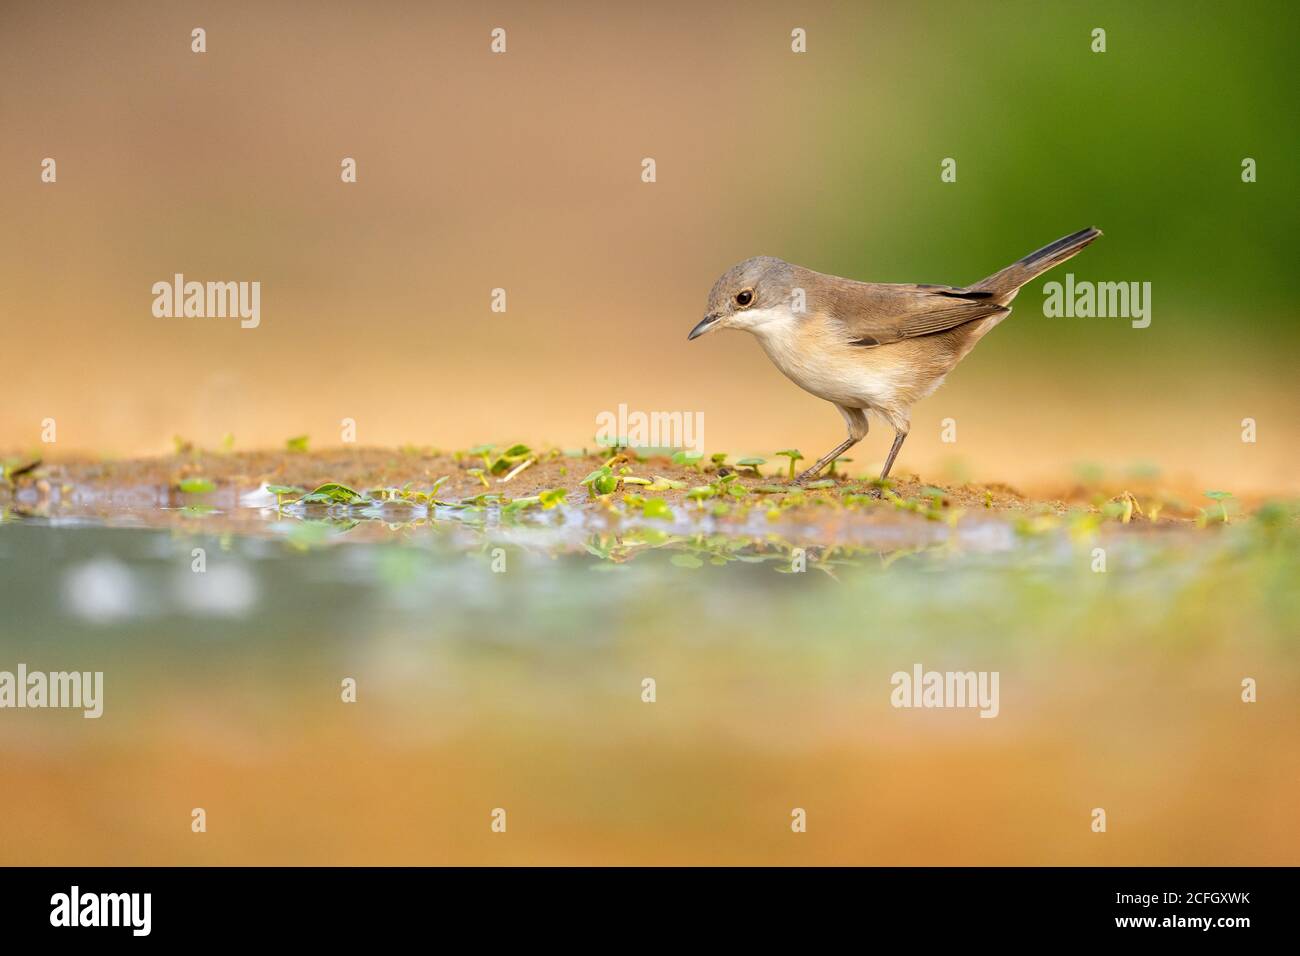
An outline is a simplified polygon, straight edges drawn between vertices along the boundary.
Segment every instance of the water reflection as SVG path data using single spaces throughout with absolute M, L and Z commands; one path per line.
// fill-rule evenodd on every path
M 1173 533 L 1107 529 L 1079 538 L 1064 526 L 1030 535 L 991 521 L 945 530 L 944 540 L 828 544 L 791 527 L 755 535 L 599 522 L 560 512 L 532 522 L 416 518 L 407 522 L 247 510 L 196 517 L 153 512 L 131 529 L 26 516 L 0 523 L 0 665 L 105 672 L 105 716 L 81 722 L 50 711 L 0 711 L 0 752 L 8 785 L 0 796 L 2 862 L 864 862 L 897 863 L 1285 862 L 1300 848 L 1294 815 L 1300 735 L 1294 710 L 1277 705 L 1300 690 L 1295 650 L 1297 546 L 1294 528 L 1250 523 Z M 1000 673 L 1000 715 L 890 707 L 890 674 L 915 667 Z M 221 840 L 190 841 L 186 823 L 193 805 L 222 821 Z M 1088 830 L 1089 808 L 1106 805 L 1120 832 L 1102 843 Z M 511 840 L 487 841 L 486 812 L 510 807 Z M 791 806 L 809 810 L 809 832 L 792 841 L 787 825 Z M 1239 700 L 1243 676 L 1265 689 L 1258 705 Z M 340 701 L 343 679 L 357 680 L 357 704 Z M 1096 547 L 1107 551 L 1106 572 L 1092 570 Z M 656 681 L 656 702 L 642 700 L 645 679 Z

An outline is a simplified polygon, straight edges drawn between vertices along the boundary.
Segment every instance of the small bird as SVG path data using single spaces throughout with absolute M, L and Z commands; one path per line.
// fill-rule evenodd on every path
M 1093 226 L 1053 242 L 971 286 L 866 283 L 819 273 L 774 257 L 753 257 L 734 266 L 719 278 L 710 292 L 707 315 L 688 333 L 689 341 L 717 328 L 751 331 L 779 370 L 803 389 L 834 404 L 847 423 L 848 438 L 797 477 L 796 482 L 806 482 L 867 435 L 869 413 L 887 422 L 896 433 L 880 478 L 885 480 L 909 431 L 911 406 L 936 391 L 946 376 L 977 342 L 1011 312 L 1009 305 L 1024 284 L 1077 254 L 1103 233 Z

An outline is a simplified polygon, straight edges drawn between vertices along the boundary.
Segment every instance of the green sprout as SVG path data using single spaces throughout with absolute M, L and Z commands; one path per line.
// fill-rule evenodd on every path
M 702 453 L 695 453 L 682 450 L 674 453 L 671 458 L 672 463 L 676 464 L 691 470 L 698 470 L 698 464 L 703 458 Z
M 300 503 L 307 504 L 323 503 L 328 504 L 350 504 L 363 500 L 363 496 L 352 488 L 335 482 L 328 482 L 319 486 L 311 492 L 299 499 Z
M 789 467 L 789 480 L 795 479 L 795 463 L 805 457 L 796 449 L 789 449 L 776 452 L 776 456 L 781 456 L 788 457 L 790 462 Z
M 505 475 L 500 479 L 503 483 L 509 481 L 536 462 L 536 458 L 529 457 L 514 467 Z
M 1102 506 L 1102 512 L 1105 516 L 1118 520 L 1124 524 L 1128 524 L 1135 513 L 1142 515 L 1141 508 L 1134 497 L 1126 491 L 1108 501 Z
M 758 457 L 748 457 L 739 460 L 735 463 L 739 466 L 751 468 L 754 472 L 756 476 L 761 477 L 760 466 L 766 463 L 765 459 Z
M 277 499 L 277 508 L 282 506 L 284 497 L 290 495 L 300 496 L 305 494 L 305 489 L 291 486 L 273 485 L 267 485 L 266 490 L 270 493 L 275 494 Z
M 710 459 L 714 465 L 721 466 L 725 461 L 728 456 L 728 454 L 724 452 L 713 453 Z
M 712 485 L 703 485 L 690 488 L 686 493 L 686 497 L 690 499 L 694 500 L 702 506 L 704 500 L 714 497 L 718 494 L 717 488 Z
M 482 458 L 485 468 L 490 467 L 491 463 L 490 458 L 493 446 L 489 444 L 479 444 L 463 452 L 459 451 L 455 452 L 454 457 L 459 462 L 464 456 L 468 455 Z
M 488 465 L 488 470 L 494 475 L 509 471 L 511 477 L 523 468 L 515 468 L 521 462 L 531 458 L 531 450 L 527 445 L 517 444 L 509 448 Z M 485 455 L 484 460 L 487 465 L 488 459 Z M 526 462 L 530 465 L 534 458 Z
M 601 466 L 583 479 L 581 483 L 589 488 L 589 496 L 606 495 L 611 494 L 617 489 L 620 479 L 613 474 L 612 465 L 606 464 Z
M 538 497 L 543 510 L 550 510 L 563 503 L 567 495 L 567 490 L 564 488 L 556 488 L 540 492 Z
M 199 477 L 192 477 L 180 481 L 177 486 L 179 491 L 185 494 L 206 494 L 214 491 L 216 487 L 215 483 L 208 479 Z
M 749 494 L 749 490 L 738 482 L 738 475 L 734 472 L 732 472 L 715 480 L 711 485 L 720 493 L 724 493 L 736 497 L 743 497 Z
M 308 452 L 309 442 L 309 436 L 304 434 L 286 439 L 286 450 L 291 453 L 302 454 Z
M 829 477 L 837 477 L 836 465 L 842 462 L 848 463 L 853 461 L 853 458 L 841 457 L 835 459 L 831 462 L 827 473 Z
M 927 485 L 920 489 L 920 494 L 925 497 L 930 499 L 932 509 L 939 509 L 947 495 L 944 489 L 934 486 Z
M 24 464 L 21 459 L 11 459 L 7 462 L 0 462 L 0 483 L 11 485 L 14 478 L 33 473 L 42 463 L 42 459 L 34 458 Z
M 467 473 L 477 479 L 485 488 L 490 487 L 490 483 L 486 477 L 484 468 L 470 468 Z
M 1221 491 L 1205 491 L 1205 497 L 1212 499 L 1216 504 L 1212 509 L 1199 509 L 1205 522 L 1213 520 L 1218 520 L 1225 524 L 1229 523 L 1228 503 L 1233 497 L 1232 493 Z

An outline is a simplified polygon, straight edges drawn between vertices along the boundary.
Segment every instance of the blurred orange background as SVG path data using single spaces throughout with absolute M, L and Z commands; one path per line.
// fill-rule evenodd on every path
M 704 411 L 706 446 L 738 455 L 795 446 L 817 454 L 843 437 L 836 411 L 782 379 L 752 340 L 735 332 L 686 343 L 714 278 L 738 259 L 765 253 L 864 280 L 967 283 L 1070 231 L 1095 223 L 1108 235 L 1068 267 L 1083 279 L 1153 282 L 1153 327 L 1138 332 L 1122 319 L 1045 319 L 1039 280 L 1022 293 L 1017 310 L 915 413 L 903 469 L 1014 482 L 1061 479 L 1082 461 L 1117 471 L 1152 462 L 1168 475 L 1235 490 L 1295 491 L 1294 305 L 1279 290 L 1287 270 L 1279 243 L 1297 187 L 1264 158 L 1258 184 L 1239 182 L 1241 155 L 1283 155 L 1297 135 L 1270 113 L 1269 80 L 1286 60 L 1267 8 L 1201 32 L 1119 4 L 1084 13 L 1010 4 L 979 14 L 964 6 L 656 4 L 648 7 L 501 4 L 488 11 L 407 4 L 6 4 L 0 14 L 0 100 L 6 136 L 0 156 L 0 314 L 5 334 L 0 450 L 39 449 L 42 419 L 56 419 L 58 444 L 44 455 L 167 453 L 175 434 L 209 447 L 232 433 L 238 449 L 275 445 L 306 432 L 316 447 L 338 444 L 342 418 L 355 419 L 361 444 L 460 447 L 493 440 L 589 446 L 603 409 Z M 154 318 L 151 285 L 180 271 L 189 279 L 262 282 L 261 327 L 244 331 L 235 320 Z M 862 473 L 885 456 L 889 438 L 878 425 L 853 466 Z M 1111 27 L 1109 61 L 1088 51 L 1089 16 Z M 958 183 L 939 182 L 942 157 L 958 157 Z M 507 54 L 489 53 L 489 31 L 507 28 Z M 808 30 L 808 54 L 790 53 L 792 27 Z M 58 183 L 40 182 L 42 158 L 57 159 Z M 357 159 L 358 183 L 340 182 L 342 158 Z M 942 419 L 957 419 L 958 443 L 940 442 Z M 190 52 L 190 30 L 207 30 L 207 53 Z M 508 312 L 489 310 L 495 287 L 507 289 Z M 1244 417 L 1258 421 L 1258 442 L 1241 442 Z M 641 182 L 642 158 L 656 159 L 657 182 Z

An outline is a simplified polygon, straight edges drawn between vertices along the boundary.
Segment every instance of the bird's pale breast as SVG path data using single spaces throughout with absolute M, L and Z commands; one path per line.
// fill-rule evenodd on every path
M 951 366 L 947 352 L 939 343 L 908 340 L 875 348 L 852 345 L 830 322 L 817 316 L 791 317 L 788 321 L 770 322 L 753 331 L 771 360 L 786 376 L 808 392 L 841 406 L 873 409 L 892 422 L 905 422 L 907 408 L 936 389 Z

